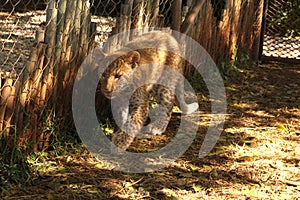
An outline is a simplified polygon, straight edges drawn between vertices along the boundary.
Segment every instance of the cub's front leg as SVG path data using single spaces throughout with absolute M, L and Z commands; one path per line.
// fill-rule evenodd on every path
M 129 106 L 127 106 L 126 107 L 126 102 L 122 102 L 124 103 L 118 103 L 118 104 L 113 106 L 113 111 L 112 109 L 113 115 L 113 117 L 115 122 L 117 126 L 121 129 L 122 125 L 123 127 L 126 122 L 127 122 L 129 114 Z M 128 105 L 128 102 L 127 104 Z M 121 104 L 123 105 L 120 105 Z
M 148 136 L 155 135 L 160 135 L 166 131 L 168 125 L 171 118 L 172 111 L 174 99 L 175 98 L 173 93 L 172 90 L 162 86 L 155 86 L 154 88 L 158 103 L 158 107 L 155 108 L 150 110 L 150 114 L 149 114 L 151 122 L 147 126 L 143 127 L 142 131 L 144 135 Z
M 134 92 L 130 100 L 130 112 L 128 116 L 127 120 L 124 125 L 119 128 L 121 129 L 117 131 L 114 135 L 112 139 L 112 142 L 119 148 L 125 150 L 128 148 L 140 131 L 147 119 L 149 110 L 149 100 L 148 93 L 142 88 L 140 88 Z

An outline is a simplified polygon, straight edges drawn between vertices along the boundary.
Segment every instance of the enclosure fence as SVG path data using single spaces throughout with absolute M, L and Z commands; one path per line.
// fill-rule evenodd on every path
M 300 0 L 267 0 L 266 21 L 266 28 L 264 38 L 263 52 L 262 53 L 264 59 L 273 60 L 278 60 L 285 61 L 296 62 L 300 63 L 300 20 L 299 16 L 300 10 Z
M 76 0 L 68 1 L 64 0 L 56 1 L 17 1 L 5 1 L 1 9 L 1 18 L 2 32 L 0 33 L 2 46 L 1 53 L 1 94 L 0 125 L 1 137 L 7 137 L 12 143 L 17 137 L 17 142 L 20 147 L 27 143 L 35 152 L 49 142 L 50 134 L 45 128 L 45 124 L 54 114 L 58 117 L 64 114 L 70 116 L 72 86 L 76 72 L 89 50 L 91 39 L 90 30 L 91 16 L 89 11 L 91 3 L 87 0 Z M 64 126 L 69 119 L 64 119 L 59 125 Z M 47 10 L 36 10 L 40 7 Z
M 105 46 L 109 52 L 110 44 L 105 43 L 109 35 L 132 29 L 143 30 L 134 32 L 116 43 L 122 45 L 143 32 L 150 27 L 162 27 L 166 30 L 173 30 L 186 33 L 200 43 L 207 51 L 215 62 L 219 64 L 233 59 L 240 54 L 246 54 L 257 60 L 259 53 L 264 0 L 245 0 L 241 1 L 231 0 L 174 0 L 170 1 L 164 0 L 64 0 L 31 0 L 27 1 L 13 0 L 5 0 L 0 9 L 0 63 L 1 67 L 0 72 L 0 137 L 8 139 L 11 143 L 15 141 L 21 146 L 27 143 L 35 152 L 48 146 L 51 134 L 48 123 L 55 119 L 55 124 L 61 128 L 72 126 L 71 100 L 73 84 L 78 69 L 86 56 L 96 45 Z M 185 68 L 185 75 L 190 76 L 193 72 L 193 67 L 188 65 Z M 100 107 L 105 105 L 99 103 Z

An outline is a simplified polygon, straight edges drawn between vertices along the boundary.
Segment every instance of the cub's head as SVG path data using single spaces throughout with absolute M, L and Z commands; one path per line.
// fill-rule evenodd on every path
M 105 70 L 100 80 L 101 88 L 101 90 L 106 97 L 110 99 L 112 98 L 112 93 L 114 90 L 120 78 L 127 75 L 131 73 L 133 69 L 139 65 L 140 58 L 140 54 L 136 51 L 131 51 L 119 57 L 112 62 Z M 110 59 L 109 57 L 114 57 L 115 59 L 116 55 L 110 55 L 112 56 L 107 57 L 109 61 Z

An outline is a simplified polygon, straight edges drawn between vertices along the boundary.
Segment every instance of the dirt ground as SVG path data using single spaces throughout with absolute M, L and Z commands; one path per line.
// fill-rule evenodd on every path
M 300 65 L 262 64 L 245 69 L 241 69 L 229 77 L 225 82 L 227 95 L 228 111 L 224 130 L 212 152 L 202 159 L 198 158 L 199 149 L 208 127 L 207 119 L 201 117 L 204 123 L 200 123 L 197 137 L 192 145 L 184 155 L 162 170 L 149 173 L 138 174 L 118 172 L 110 169 L 103 163 L 96 160 L 78 143 L 76 147 L 71 145 L 62 153 L 48 152 L 40 155 L 34 159 L 29 159 L 34 175 L 27 184 L 19 185 L 12 185 L 3 192 L 3 199 L 134 199 L 300 199 Z M 203 95 L 199 94 L 200 111 L 197 113 L 203 116 L 209 114 L 210 104 L 208 99 Z M 166 141 L 170 134 L 166 136 L 159 136 L 151 140 L 137 140 L 131 147 L 147 145 Z M 179 119 L 174 115 L 167 132 L 172 132 Z

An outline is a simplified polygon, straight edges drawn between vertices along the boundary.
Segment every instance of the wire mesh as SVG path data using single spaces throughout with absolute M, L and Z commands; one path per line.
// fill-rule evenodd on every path
M 269 0 L 268 4 L 266 22 L 266 28 L 264 41 L 263 52 L 263 56 L 270 57 L 269 59 L 275 58 L 281 58 L 281 60 L 287 59 L 291 59 L 300 60 L 300 20 L 299 16 L 300 10 L 300 0 Z
M 1 28 L 0 35 L 0 73 L 2 77 L 12 76 L 16 77 L 24 67 L 30 56 L 31 49 L 38 45 L 37 37 L 39 37 L 38 33 L 44 31 L 50 25 L 46 23 L 46 11 L 48 3 L 53 0 L 30 0 L 26 1 L 20 0 L 4 0 L 0 7 L 0 24 Z M 175 0 L 151 0 L 147 1 L 143 0 L 89 0 L 90 4 L 91 20 L 95 27 L 95 43 L 102 45 L 113 29 L 117 22 L 117 18 L 121 18 L 125 16 L 129 19 L 131 24 L 128 28 L 139 28 L 147 26 L 151 26 L 168 27 L 172 26 L 172 21 L 174 21 L 174 12 L 181 12 L 180 24 L 183 20 L 192 4 L 193 0 L 182 0 L 180 9 L 175 11 L 172 6 Z M 226 1 L 220 1 L 210 0 L 214 11 L 214 16 L 219 22 L 222 17 L 222 13 L 225 7 Z M 134 20 L 140 20 L 139 25 L 134 26 Z M 61 0 L 54 0 L 58 4 Z M 118 29 L 115 33 L 122 31 Z
M 1 3 L 0 8 L 0 73 L 1 77 L 13 76 L 16 77 L 24 67 L 29 58 L 30 54 L 32 48 L 37 46 L 37 32 L 45 30 L 47 26 L 46 21 L 46 16 L 47 0 L 30 0 L 26 1 L 14 0 L 4 0 L 4 3 Z M 92 20 L 96 25 L 96 41 L 100 43 L 106 39 L 115 24 L 115 19 L 119 14 L 121 1 L 108 0 L 104 1 L 96 0 L 91 0 L 91 8 Z
M 176 30 L 181 31 L 182 25 L 187 21 L 190 28 L 187 33 L 201 44 L 210 54 L 217 63 L 233 59 L 237 52 L 241 50 L 255 54 L 260 28 L 259 14 L 263 0 L 255 1 L 250 0 L 240 1 L 221 0 L 223 1 L 208 0 L 104 0 L 2 0 L 0 7 L 0 91 L 1 98 L 0 105 L 0 137 L 4 130 L 8 131 L 13 125 L 18 131 L 18 136 L 24 140 L 28 138 L 34 138 L 33 143 L 38 144 L 43 124 L 40 119 L 49 117 L 43 115 L 55 111 L 57 115 L 72 116 L 70 113 L 72 88 L 76 73 L 81 63 L 89 52 L 96 45 L 104 46 L 109 35 L 132 29 L 150 27 L 165 27 Z M 191 12 L 196 5 L 201 5 L 196 13 Z M 126 39 L 130 40 L 135 37 L 135 32 Z M 61 127 L 69 127 L 62 123 Z M 195 20 L 189 22 L 190 17 Z M 190 69 L 186 67 L 188 74 Z M 50 112 L 44 112 L 48 108 Z M 65 119 L 70 122 L 73 119 Z
M 7 136 L 12 129 L 16 130 L 19 144 L 32 137 L 34 145 L 34 150 L 37 150 L 38 146 L 41 135 L 43 123 L 40 119 L 47 118 L 46 113 L 60 112 L 63 113 L 65 108 L 70 110 L 70 97 L 72 89 L 72 84 L 76 70 L 90 49 L 92 49 L 94 42 L 101 43 L 106 40 L 115 24 L 116 18 L 119 14 L 121 1 L 73 0 L 3 0 L 0 6 L 0 138 Z

